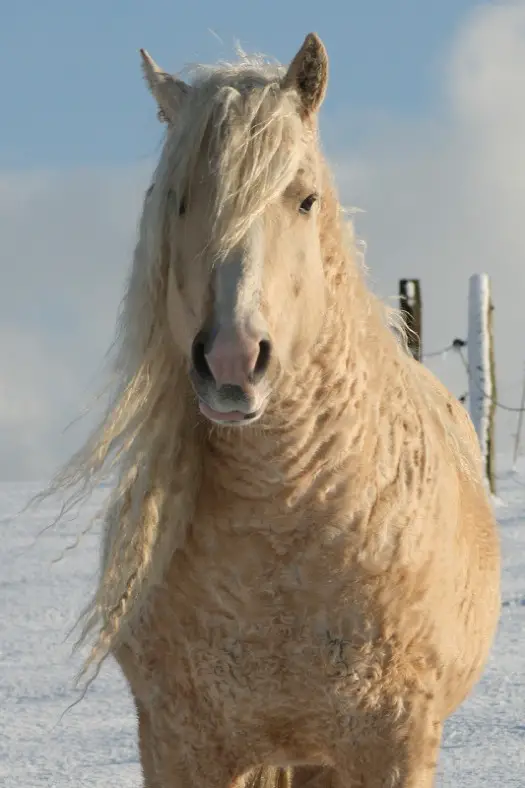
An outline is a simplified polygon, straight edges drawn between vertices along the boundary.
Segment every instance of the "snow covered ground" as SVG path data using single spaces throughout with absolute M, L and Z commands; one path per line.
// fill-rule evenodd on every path
M 138 788 L 141 784 L 137 753 L 134 711 L 124 682 L 114 664 L 106 666 L 84 700 L 61 718 L 62 714 L 78 695 L 71 688 L 80 658 L 71 658 L 71 641 L 64 642 L 94 583 L 97 566 L 97 533 L 87 534 L 78 548 L 67 553 L 61 562 L 53 563 L 78 534 L 79 521 L 62 524 L 37 536 L 56 514 L 52 501 L 12 522 L 8 520 L 38 488 L 26 485 L 0 484 L 0 785 L 6 788 L 67 788 Z M 497 639 L 485 675 L 472 696 L 447 723 L 437 782 L 438 788 L 525 788 L 525 461 L 516 473 L 503 470 L 506 464 L 500 459 L 498 516 L 504 557 L 502 615 Z M 101 493 L 97 492 L 80 517 L 87 519 L 96 509 Z

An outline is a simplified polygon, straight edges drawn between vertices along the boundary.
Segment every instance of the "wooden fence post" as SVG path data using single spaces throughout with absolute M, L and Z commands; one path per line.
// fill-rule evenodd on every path
M 469 407 L 471 417 L 478 437 L 483 457 L 486 478 L 490 491 L 495 495 L 494 440 L 494 421 L 496 402 L 495 364 L 492 326 L 493 308 L 490 289 L 490 280 L 487 274 L 476 274 L 470 277 L 469 284 L 468 337 Z
M 399 299 L 400 309 L 404 315 L 408 330 L 407 341 L 408 347 L 413 357 L 418 361 L 422 361 L 422 306 L 420 280 L 416 279 L 401 279 L 399 282 Z

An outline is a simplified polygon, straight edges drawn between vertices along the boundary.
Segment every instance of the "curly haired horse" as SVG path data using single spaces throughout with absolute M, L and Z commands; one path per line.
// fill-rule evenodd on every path
M 143 69 L 167 130 L 163 150 L 143 208 L 137 246 L 120 317 L 113 400 L 99 428 L 57 481 L 58 488 L 94 481 L 118 466 L 120 477 L 107 504 L 100 582 L 87 612 L 82 638 L 94 635 L 86 669 L 97 668 L 110 653 L 121 666 L 137 704 L 142 769 L 146 788 L 227 788 L 231 785 L 356 786 L 363 788 L 429 788 L 433 783 L 443 723 L 468 694 L 482 673 L 498 620 L 500 559 L 497 529 L 483 479 L 477 439 L 466 411 L 430 373 L 411 358 L 393 330 L 393 316 L 368 289 L 351 229 L 345 220 L 319 143 L 317 119 L 327 84 L 328 58 L 321 40 L 310 33 L 287 69 L 242 55 L 238 63 L 196 68 L 187 81 L 163 72 L 143 50 Z

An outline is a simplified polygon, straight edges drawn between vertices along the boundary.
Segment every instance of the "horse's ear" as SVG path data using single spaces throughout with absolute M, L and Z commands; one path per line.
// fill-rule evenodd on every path
M 159 107 L 158 115 L 160 120 L 165 121 L 171 124 L 175 123 L 181 106 L 184 100 L 189 94 L 191 89 L 187 84 L 162 70 L 158 66 L 145 49 L 141 49 L 142 64 L 143 72 L 149 87 Z
M 311 33 L 306 36 L 302 46 L 291 63 L 282 83 L 283 88 L 295 88 L 301 100 L 304 117 L 312 116 L 319 108 L 324 98 L 328 79 L 328 56 L 325 48 L 320 38 L 315 33 Z

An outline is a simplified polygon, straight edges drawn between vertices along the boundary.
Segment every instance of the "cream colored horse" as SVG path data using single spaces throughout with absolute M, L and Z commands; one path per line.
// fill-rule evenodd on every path
M 327 84 L 327 55 L 319 38 L 311 33 L 286 71 L 246 57 L 239 64 L 197 69 L 190 84 L 163 73 L 143 51 L 145 75 L 168 129 L 161 159 L 145 201 L 138 244 L 121 317 L 117 391 L 104 423 L 57 483 L 59 487 L 97 478 L 117 462 L 121 479 L 108 508 L 100 582 L 83 633 L 97 633 L 90 661 L 95 666 L 114 653 L 129 683 L 138 711 L 141 760 L 146 788 L 226 787 L 238 783 L 424 788 L 432 786 L 443 723 L 467 695 L 481 674 L 498 619 L 500 558 L 496 526 L 482 478 L 478 444 L 466 412 L 424 367 L 413 361 L 395 339 L 387 312 L 368 290 L 318 142 L 317 115 Z

